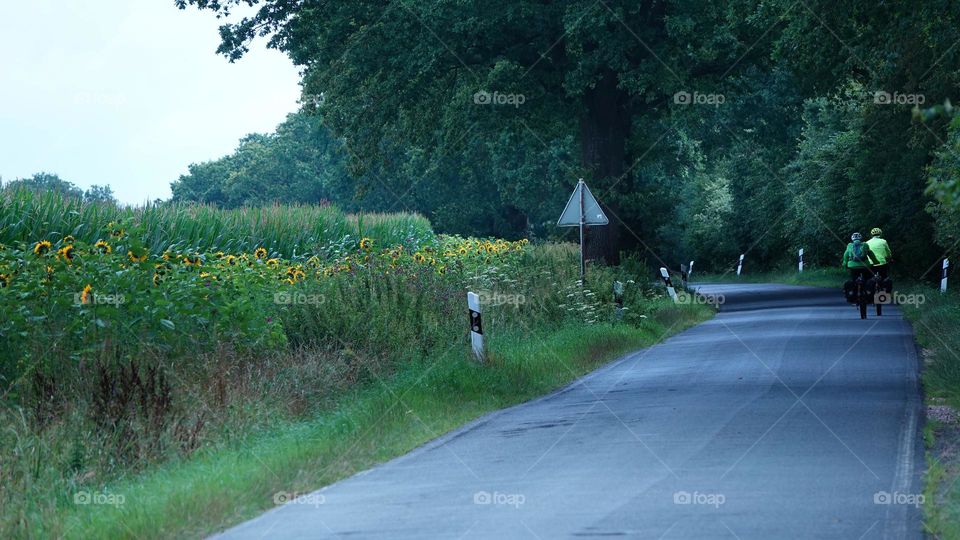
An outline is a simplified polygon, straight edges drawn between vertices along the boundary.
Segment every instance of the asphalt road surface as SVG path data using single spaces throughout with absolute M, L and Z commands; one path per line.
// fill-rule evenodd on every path
M 611 364 L 546 397 L 487 416 L 399 458 L 273 510 L 223 533 L 221 538 L 529 538 L 612 537 L 664 539 L 921 538 L 922 411 L 918 383 L 918 360 L 911 330 L 896 307 L 863 321 L 835 290 L 775 285 L 703 285 L 702 291 L 725 296 L 721 313 L 714 319 Z

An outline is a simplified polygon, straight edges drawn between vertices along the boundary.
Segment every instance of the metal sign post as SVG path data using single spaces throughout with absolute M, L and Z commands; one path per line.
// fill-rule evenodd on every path
M 557 226 L 579 226 L 580 254 L 580 279 L 583 280 L 585 275 L 585 230 L 588 225 L 608 225 L 609 221 L 597 201 L 581 177 L 558 221 Z
M 580 280 L 584 280 L 585 270 L 584 236 L 585 221 L 584 208 L 584 190 L 579 188 L 579 230 L 580 252 Z M 583 184 L 583 180 L 581 178 L 578 183 L 578 187 Z

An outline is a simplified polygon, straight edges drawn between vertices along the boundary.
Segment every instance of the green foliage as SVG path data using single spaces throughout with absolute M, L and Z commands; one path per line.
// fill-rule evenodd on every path
M 723 269 L 746 250 L 762 268 L 785 263 L 802 244 L 813 262 L 836 262 L 851 231 L 884 227 L 898 255 L 899 269 L 918 274 L 951 248 L 956 136 L 943 119 L 953 110 L 947 105 L 916 110 L 896 100 L 905 96 L 926 105 L 949 102 L 958 81 L 960 22 L 949 0 L 922 4 L 816 1 L 801 8 L 787 0 L 725 2 L 708 7 L 683 0 L 647 3 L 609 2 L 448 2 L 326 3 L 306 9 L 294 2 L 267 0 L 245 18 L 223 26 L 221 52 L 234 60 L 241 57 L 251 39 L 262 34 L 304 68 L 305 97 L 304 113 L 317 116 L 347 154 L 324 160 L 324 174 L 355 188 L 329 192 L 335 202 L 378 208 L 397 206 L 425 213 L 441 231 L 539 237 L 559 234 L 550 224 L 578 175 L 586 178 L 615 219 L 592 243 L 637 251 L 670 266 L 677 260 L 698 259 L 701 268 Z M 525 96 L 518 106 L 476 105 L 476 93 L 495 92 Z M 677 104 L 677 91 L 722 96 L 723 102 L 712 106 Z M 181 0 L 177 2 L 226 14 L 238 1 Z M 928 207 L 927 179 L 938 202 L 936 232 Z M 890 103 L 878 102 L 877 93 L 891 96 Z M 244 167 L 218 173 L 225 178 Z
M 9 245 L 0 252 L 0 312 L 7 314 L 0 322 L 3 405 L 0 416 L 6 429 L 0 437 L 0 497 L 7 508 L 0 530 L 30 535 L 64 534 L 62 516 L 88 510 L 71 503 L 77 491 L 116 492 L 118 481 L 139 470 L 225 452 L 253 436 L 263 436 L 342 404 L 352 393 L 429 359 L 438 361 L 468 350 L 464 310 L 466 289 L 478 291 L 484 300 L 485 327 L 490 336 L 514 335 L 525 341 L 533 331 L 546 338 L 551 332 L 596 325 L 602 335 L 622 336 L 625 328 L 646 339 L 657 326 L 656 314 L 663 309 L 663 295 L 643 286 L 651 272 L 636 261 L 624 268 L 590 267 L 588 288 L 577 283 L 576 249 L 570 245 L 530 246 L 526 243 L 430 235 L 391 245 L 368 235 L 356 242 L 336 242 L 309 259 L 272 258 L 266 249 L 243 253 L 175 252 L 151 255 L 138 235 L 152 229 L 115 222 L 100 232 L 106 243 L 93 244 L 77 239 Z M 553 378 L 503 380 L 507 403 L 568 379 L 552 367 Z M 628 283 L 624 322 L 616 326 L 610 291 L 615 278 Z M 388 218 L 360 216 L 346 220 L 365 234 L 390 225 Z M 493 346 L 493 362 L 504 361 L 508 354 Z M 584 367 L 606 354 L 585 355 Z M 457 387 L 457 379 L 437 383 Z M 523 394 L 507 391 L 519 384 Z M 294 216 L 297 208 L 279 208 Z M 505 402 L 494 400 L 482 410 Z
M 18 189 L 0 192 L 0 242 L 10 244 L 18 242 L 26 244 L 42 240 L 57 242 L 70 235 L 89 244 L 106 238 L 104 231 L 114 222 L 155 256 L 167 251 L 204 253 L 215 252 L 250 252 L 259 247 L 265 247 L 271 256 L 306 258 L 333 250 L 341 243 L 355 244 L 361 236 L 370 236 L 381 245 L 414 244 L 432 236 L 431 224 L 421 216 L 409 214 L 377 215 L 365 216 L 371 230 L 362 230 L 361 223 L 333 206 L 306 205 L 246 207 L 222 211 L 215 207 L 182 203 L 149 204 L 142 207 L 123 207 L 95 202 L 86 202 L 54 192 L 36 192 Z

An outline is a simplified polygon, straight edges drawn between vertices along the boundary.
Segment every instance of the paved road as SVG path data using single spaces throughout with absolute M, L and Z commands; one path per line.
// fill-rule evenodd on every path
M 776 285 L 709 285 L 702 290 L 726 296 L 719 316 L 649 349 L 628 356 L 547 397 L 487 416 L 400 458 L 326 488 L 300 504 L 287 504 L 225 532 L 221 538 L 519 538 L 612 537 L 664 539 L 751 538 L 921 538 L 920 510 L 910 503 L 921 488 L 922 451 L 919 434 L 922 417 L 917 378 L 918 361 L 910 328 L 895 307 L 882 317 L 861 321 L 855 309 L 843 303 L 837 291 Z

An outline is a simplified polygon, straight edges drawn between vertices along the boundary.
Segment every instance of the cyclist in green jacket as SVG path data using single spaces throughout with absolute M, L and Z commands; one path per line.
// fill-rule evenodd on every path
M 877 260 L 870 248 L 868 244 L 862 241 L 862 235 L 858 232 L 851 234 L 851 240 L 846 249 L 842 259 L 841 268 L 850 270 L 851 280 L 855 280 L 862 276 L 865 281 L 870 278 L 871 268 L 877 264 Z
M 876 276 L 884 280 L 888 277 L 889 265 L 893 259 L 892 252 L 887 241 L 883 237 L 883 231 L 878 227 L 871 229 L 871 239 L 866 242 L 877 261 L 872 270 Z

